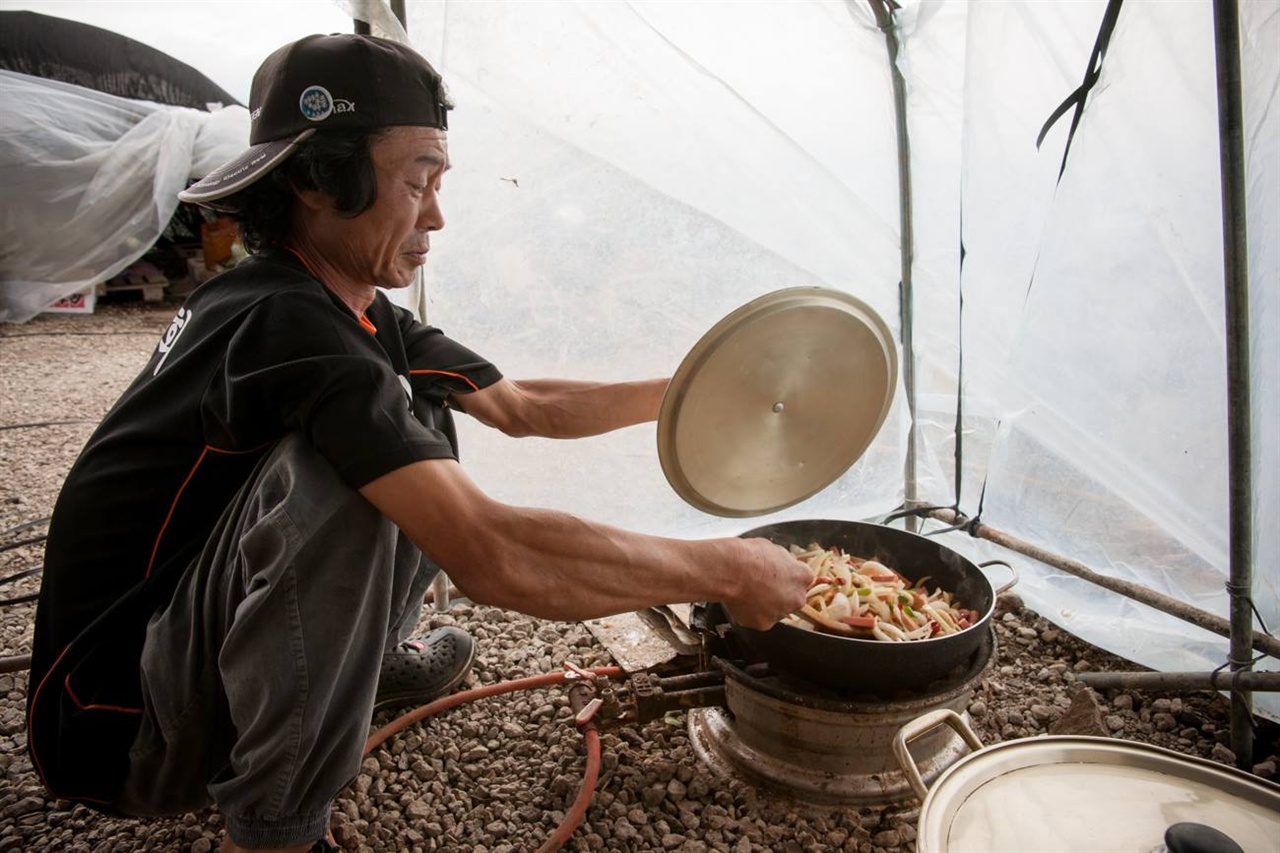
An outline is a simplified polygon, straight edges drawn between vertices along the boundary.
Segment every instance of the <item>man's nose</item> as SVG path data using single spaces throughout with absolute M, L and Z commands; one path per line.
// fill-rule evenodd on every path
M 428 231 L 438 231 L 444 227 L 445 221 L 437 193 L 431 193 L 421 206 L 418 223 L 420 229 Z

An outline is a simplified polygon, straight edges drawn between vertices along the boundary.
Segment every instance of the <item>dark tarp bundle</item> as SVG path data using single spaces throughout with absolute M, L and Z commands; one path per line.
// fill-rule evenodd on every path
M 57 80 L 125 98 L 203 109 L 209 104 L 236 105 L 240 102 L 195 69 L 154 48 L 113 32 L 78 22 L 25 11 L 0 11 L 0 68 L 34 76 Z

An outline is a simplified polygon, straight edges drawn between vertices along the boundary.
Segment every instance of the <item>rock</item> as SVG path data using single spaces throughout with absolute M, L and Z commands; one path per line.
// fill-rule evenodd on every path
M 1057 718 L 1062 713 L 1056 708 L 1040 704 L 1033 704 L 1030 709 L 1030 713 L 1037 721 L 1043 725 L 1047 725 Z
M 1023 613 L 1025 606 L 1023 599 L 1015 593 L 1005 593 L 997 597 L 995 611 L 997 615 L 1013 615 Z
M 1256 775 L 1265 779 L 1271 779 L 1276 776 L 1277 766 L 1275 760 L 1266 760 L 1255 764 L 1251 771 Z
M 885 848 L 895 848 L 901 846 L 901 836 L 897 830 L 890 829 L 878 832 L 872 837 L 872 842 L 875 846 Z
M 404 810 L 406 816 L 412 819 L 425 820 L 433 816 L 435 809 L 427 801 L 419 799 L 409 803 Z
M 1095 736 L 1106 737 L 1109 733 L 1102 720 L 1101 710 L 1094 693 L 1091 689 L 1082 685 L 1077 685 L 1071 695 L 1071 703 L 1065 712 L 1049 726 L 1049 734 L 1062 735 Z
M 1231 749 L 1221 744 L 1215 743 L 1211 752 L 1211 758 L 1216 761 L 1234 766 L 1236 763 L 1236 755 Z
M 3 811 L 3 816 L 10 818 L 15 818 L 32 813 L 41 811 L 44 806 L 44 801 L 35 797 L 26 797 L 7 807 Z

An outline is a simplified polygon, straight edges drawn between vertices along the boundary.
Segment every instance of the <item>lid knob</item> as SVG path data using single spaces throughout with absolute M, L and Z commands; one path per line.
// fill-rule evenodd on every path
M 1164 838 L 1166 849 L 1171 853 L 1243 853 L 1241 846 L 1223 832 L 1207 825 L 1190 822 L 1182 822 L 1171 825 L 1166 831 Z

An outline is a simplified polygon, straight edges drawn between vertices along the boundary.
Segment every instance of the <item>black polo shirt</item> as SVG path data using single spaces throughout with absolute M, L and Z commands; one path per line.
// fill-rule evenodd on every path
M 220 514 L 273 444 L 288 432 L 300 432 L 354 489 L 416 460 L 457 457 L 456 438 L 447 401 L 450 395 L 481 389 L 502 378 L 497 368 L 379 295 L 361 319 L 309 273 L 290 252 L 276 250 L 254 258 L 199 287 L 178 312 L 143 370 L 104 418 L 66 478 L 51 519 L 33 642 L 28 722 L 28 745 L 46 786 L 57 796 L 107 805 L 128 767 L 127 752 L 141 711 L 138 665 L 148 617 L 168 600 L 184 568 L 199 553 Z

